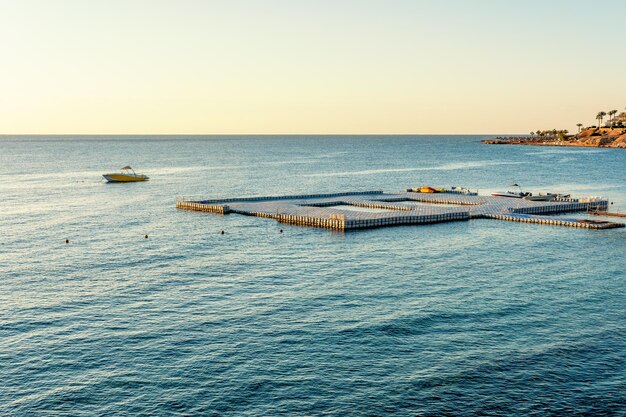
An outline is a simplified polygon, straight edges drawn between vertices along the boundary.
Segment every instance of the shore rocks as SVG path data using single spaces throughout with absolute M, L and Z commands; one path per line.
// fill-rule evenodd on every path
M 486 144 L 506 144 L 544 146 L 566 146 L 589 147 L 621 148 L 626 150 L 626 128 L 591 128 L 583 131 L 575 135 L 565 137 L 565 140 L 554 139 L 542 140 L 536 137 L 525 136 L 521 137 L 499 137 L 481 141 Z

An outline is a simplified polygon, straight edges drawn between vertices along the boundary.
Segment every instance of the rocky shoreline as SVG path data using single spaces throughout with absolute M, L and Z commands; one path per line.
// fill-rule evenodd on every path
M 546 138 L 528 136 L 516 137 L 498 137 L 481 141 L 486 144 L 524 145 L 539 146 L 558 146 L 581 147 L 616 148 L 626 149 L 626 128 L 621 127 L 619 128 L 592 128 L 584 130 L 575 135 Z

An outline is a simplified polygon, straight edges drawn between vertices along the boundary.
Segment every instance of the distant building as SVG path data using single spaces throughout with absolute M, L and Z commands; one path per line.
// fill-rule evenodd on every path
M 626 125 L 626 112 L 621 112 L 612 118 L 607 120 L 605 124 L 606 128 L 614 125 Z

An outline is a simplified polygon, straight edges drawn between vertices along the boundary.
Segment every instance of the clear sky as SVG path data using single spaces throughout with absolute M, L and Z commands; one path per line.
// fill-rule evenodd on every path
M 339 134 L 518 133 L 551 128 L 575 130 L 575 123 L 594 124 L 597 111 L 626 108 L 626 1 L 491 0 L 374 0 L 223 0 L 100 0 L 0 0 L 0 134 L 87 134 L 255 134 L 335 133 Z

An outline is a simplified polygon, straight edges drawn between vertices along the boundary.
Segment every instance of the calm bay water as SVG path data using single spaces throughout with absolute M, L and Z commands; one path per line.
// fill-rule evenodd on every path
M 274 220 L 179 211 L 174 208 L 176 195 L 230 196 L 375 190 L 395 191 L 416 185 L 464 185 L 483 193 L 506 190 L 513 181 L 530 190 L 606 196 L 615 202 L 611 209 L 626 212 L 626 152 L 620 150 L 481 145 L 479 136 L 106 137 L 0 137 L 0 415 L 175 415 L 257 416 L 280 415 L 550 415 L 555 414 L 626 415 L 626 229 L 593 231 L 485 220 L 340 233 L 278 224 Z M 152 177 L 148 183 L 110 185 L 100 182 L 100 175 L 127 163 Z

